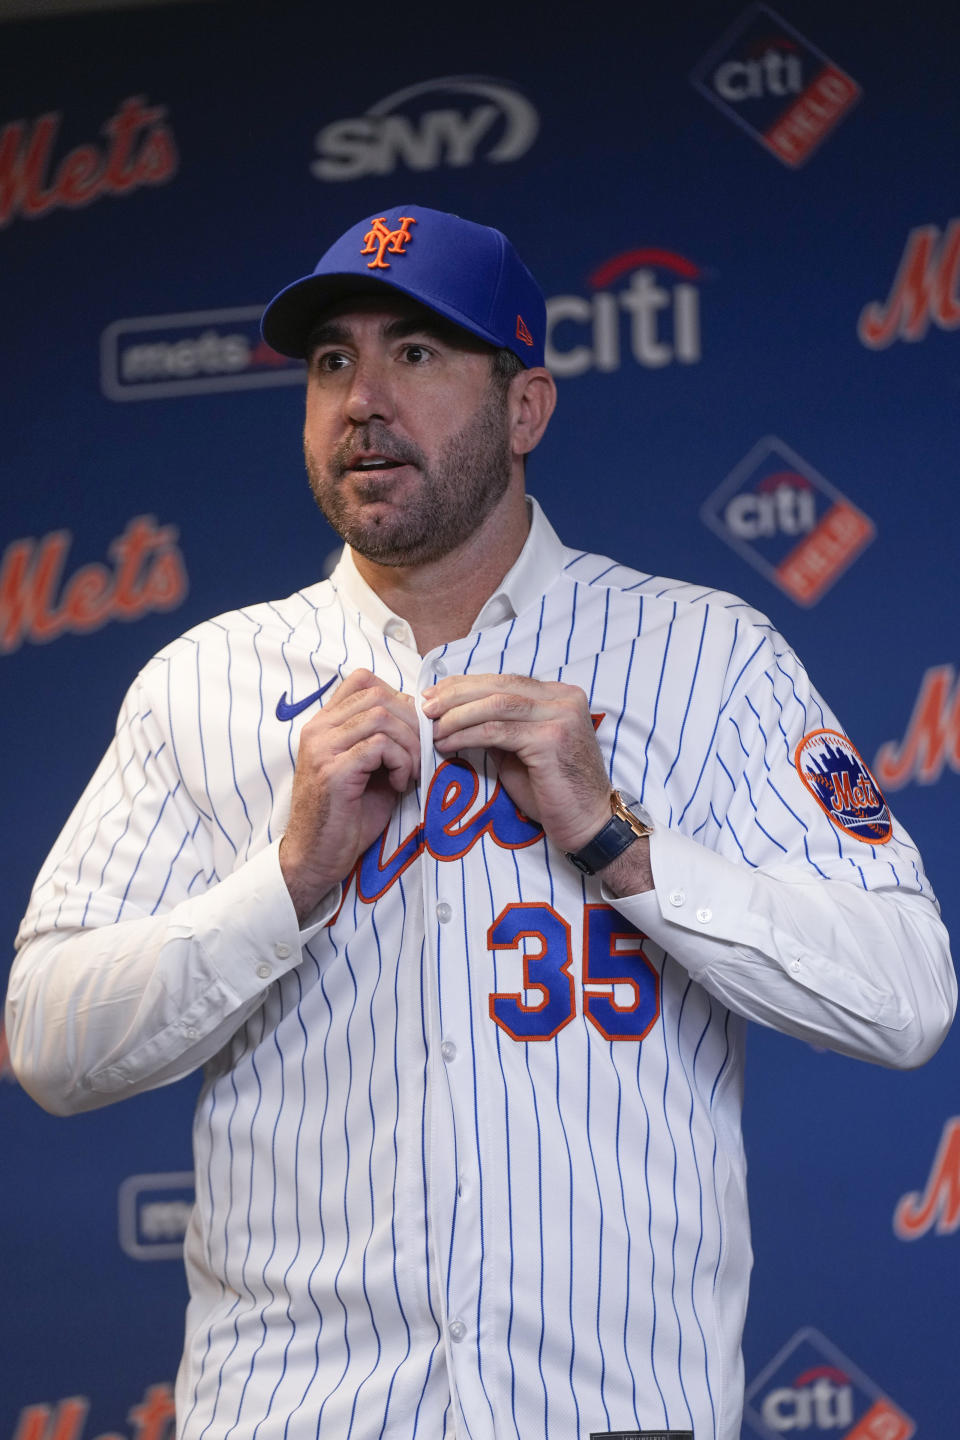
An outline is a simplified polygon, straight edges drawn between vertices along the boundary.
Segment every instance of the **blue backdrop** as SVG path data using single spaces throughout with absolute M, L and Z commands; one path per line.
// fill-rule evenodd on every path
M 12 938 L 39 864 L 107 743 L 125 686 L 154 649 L 196 621 L 234 605 L 285 594 L 320 575 L 337 543 L 310 502 L 299 453 L 302 373 L 258 344 L 255 315 L 277 287 L 303 273 L 345 226 L 404 200 L 456 211 L 507 230 L 548 294 L 560 407 L 528 477 L 564 540 L 648 569 L 737 591 L 768 613 L 796 647 L 922 849 L 949 926 L 958 919 L 960 696 L 956 634 L 960 231 L 956 90 L 957 10 L 929 0 L 905 6 L 782 0 L 784 9 L 705 0 L 662 8 L 488 4 L 460 13 L 417 4 L 198 3 L 4 24 L 0 148 L 0 271 L 4 324 L 0 658 L 3 676 L 5 931 Z M 751 1039 L 746 1120 L 756 1263 L 746 1338 L 747 1436 L 800 1432 L 869 1440 L 942 1439 L 958 1432 L 957 1263 L 960 1240 L 960 1038 L 919 1073 L 891 1075 L 756 1029 Z M 68 1122 L 47 1117 L 15 1086 L 0 1037 L 0 1111 L 6 1158 L 0 1208 L 5 1302 L 0 1323 L 1 1440 L 166 1440 L 186 1296 L 178 1252 L 191 1194 L 189 1133 L 194 1081 Z

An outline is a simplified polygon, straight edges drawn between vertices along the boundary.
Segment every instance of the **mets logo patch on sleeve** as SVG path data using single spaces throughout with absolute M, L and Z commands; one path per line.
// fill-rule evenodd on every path
M 891 815 L 881 792 L 861 756 L 846 736 L 831 730 L 818 730 L 807 734 L 796 748 L 795 765 L 802 781 L 832 822 L 843 832 L 863 842 L 875 845 L 886 843 L 892 836 Z

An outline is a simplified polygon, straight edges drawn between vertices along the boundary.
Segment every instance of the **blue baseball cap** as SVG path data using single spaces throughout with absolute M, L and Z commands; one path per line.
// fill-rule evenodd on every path
M 413 299 L 494 346 L 512 350 L 527 367 L 544 365 L 546 307 L 542 291 L 506 236 L 498 230 L 422 206 L 405 204 L 364 219 L 343 234 L 323 255 L 312 273 L 283 288 L 268 305 L 261 319 L 261 333 L 271 348 L 289 357 L 305 359 L 309 332 L 325 308 L 348 295 L 389 288 Z

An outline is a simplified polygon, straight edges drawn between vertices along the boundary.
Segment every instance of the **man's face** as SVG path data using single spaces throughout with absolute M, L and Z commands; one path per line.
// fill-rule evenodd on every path
M 353 298 L 330 312 L 315 330 L 309 358 L 304 450 L 311 488 L 319 506 L 334 529 L 360 554 L 381 565 L 419 565 L 448 554 L 472 535 L 505 494 L 512 474 L 505 388 L 491 378 L 491 349 L 414 302 L 398 297 Z

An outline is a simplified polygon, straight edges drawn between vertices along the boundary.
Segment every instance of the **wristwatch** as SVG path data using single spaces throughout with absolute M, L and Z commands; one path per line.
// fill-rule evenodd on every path
M 654 828 L 653 819 L 645 809 L 636 802 L 625 798 L 618 790 L 612 790 L 610 798 L 612 817 L 589 843 L 576 852 L 566 852 L 566 858 L 584 874 L 592 875 L 609 864 L 638 838 L 650 834 Z

